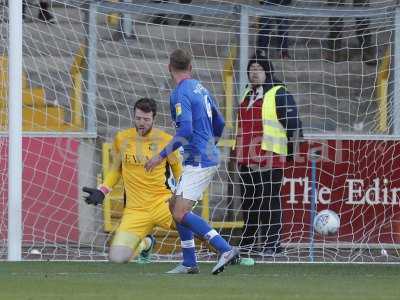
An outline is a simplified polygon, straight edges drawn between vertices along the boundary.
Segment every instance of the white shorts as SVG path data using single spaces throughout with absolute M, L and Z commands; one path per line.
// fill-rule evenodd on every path
M 196 167 L 188 165 L 189 166 L 184 166 L 182 175 L 177 185 L 175 193 L 177 195 L 182 195 L 182 198 L 194 201 L 198 201 L 201 200 L 204 190 L 205 192 L 218 168 L 218 166 L 207 167 L 203 168 L 199 166 Z

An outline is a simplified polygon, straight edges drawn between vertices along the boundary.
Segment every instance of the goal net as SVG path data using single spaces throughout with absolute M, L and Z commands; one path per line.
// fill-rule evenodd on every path
M 193 55 L 193 74 L 216 98 L 226 121 L 223 138 L 220 142 L 221 161 L 218 173 L 195 210 L 229 241 L 241 248 L 243 255 L 262 261 L 398 262 L 400 247 L 400 143 L 400 119 L 398 97 L 400 77 L 396 63 L 400 56 L 399 9 L 395 1 L 378 0 L 362 1 L 281 1 L 279 5 L 262 4 L 258 1 L 229 1 L 207 0 L 179 1 L 24 1 L 23 48 L 23 148 L 22 251 L 23 259 L 77 260 L 105 260 L 124 207 L 123 187 L 119 182 L 102 206 L 89 206 L 83 202 L 82 186 L 97 187 L 107 172 L 110 162 L 110 146 L 117 131 L 133 126 L 133 106 L 136 100 L 145 97 L 155 98 L 158 106 L 157 127 L 174 134 L 169 105 L 169 94 L 174 87 L 168 72 L 168 55 L 175 48 L 185 48 Z M 232 150 L 237 135 L 236 129 L 241 96 L 247 83 L 247 63 L 256 52 L 268 57 L 274 68 L 274 76 L 285 85 L 296 101 L 305 137 L 299 142 L 293 160 L 285 164 L 281 183 L 272 195 L 267 195 L 273 181 L 263 175 L 272 172 L 261 165 L 246 165 L 247 176 Z M 1 54 L 0 63 L 0 259 L 7 258 L 7 230 L 8 164 L 8 100 L 8 6 L 5 0 L 0 3 Z M 153 259 L 180 259 L 180 241 L 176 232 L 156 228 L 154 233 L 157 241 Z M 339 216 L 342 225 L 334 236 L 321 236 L 313 230 L 312 221 L 316 213 L 329 208 Z M 215 251 L 198 238 L 196 244 L 198 258 L 204 260 L 215 259 Z M 262 120 L 250 119 L 251 126 Z

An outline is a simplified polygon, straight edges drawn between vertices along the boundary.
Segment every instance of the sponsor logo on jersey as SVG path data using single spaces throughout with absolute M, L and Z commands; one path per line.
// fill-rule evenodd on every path
M 149 146 L 149 150 L 152 151 L 156 151 L 158 147 L 157 148 L 157 144 L 153 143 L 150 143 Z
M 182 115 L 181 114 L 182 112 L 181 103 L 177 103 L 176 105 L 175 103 L 175 108 L 176 116 Z

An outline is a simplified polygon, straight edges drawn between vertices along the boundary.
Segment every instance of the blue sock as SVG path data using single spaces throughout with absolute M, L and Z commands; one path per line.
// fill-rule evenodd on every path
M 183 257 L 183 262 L 182 264 L 187 267 L 193 267 L 197 265 L 195 251 L 195 245 L 194 241 L 193 232 L 189 229 L 186 227 L 178 223 L 176 223 L 176 227 L 180 237 L 181 241 L 181 245 Z
M 208 223 L 200 217 L 192 212 L 190 212 L 185 214 L 183 218 L 182 223 L 184 225 L 197 235 L 204 238 L 209 241 L 212 246 L 221 253 L 231 250 L 233 248 L 213 229 L 212 229 Z

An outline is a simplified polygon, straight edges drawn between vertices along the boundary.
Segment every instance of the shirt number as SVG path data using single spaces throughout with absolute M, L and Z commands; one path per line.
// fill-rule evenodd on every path
M 208 95 L 204 95 L 204 103 L 205 105 L 208 118 L 212 119 L 212 114 L 211 105 L 209 100 Z

